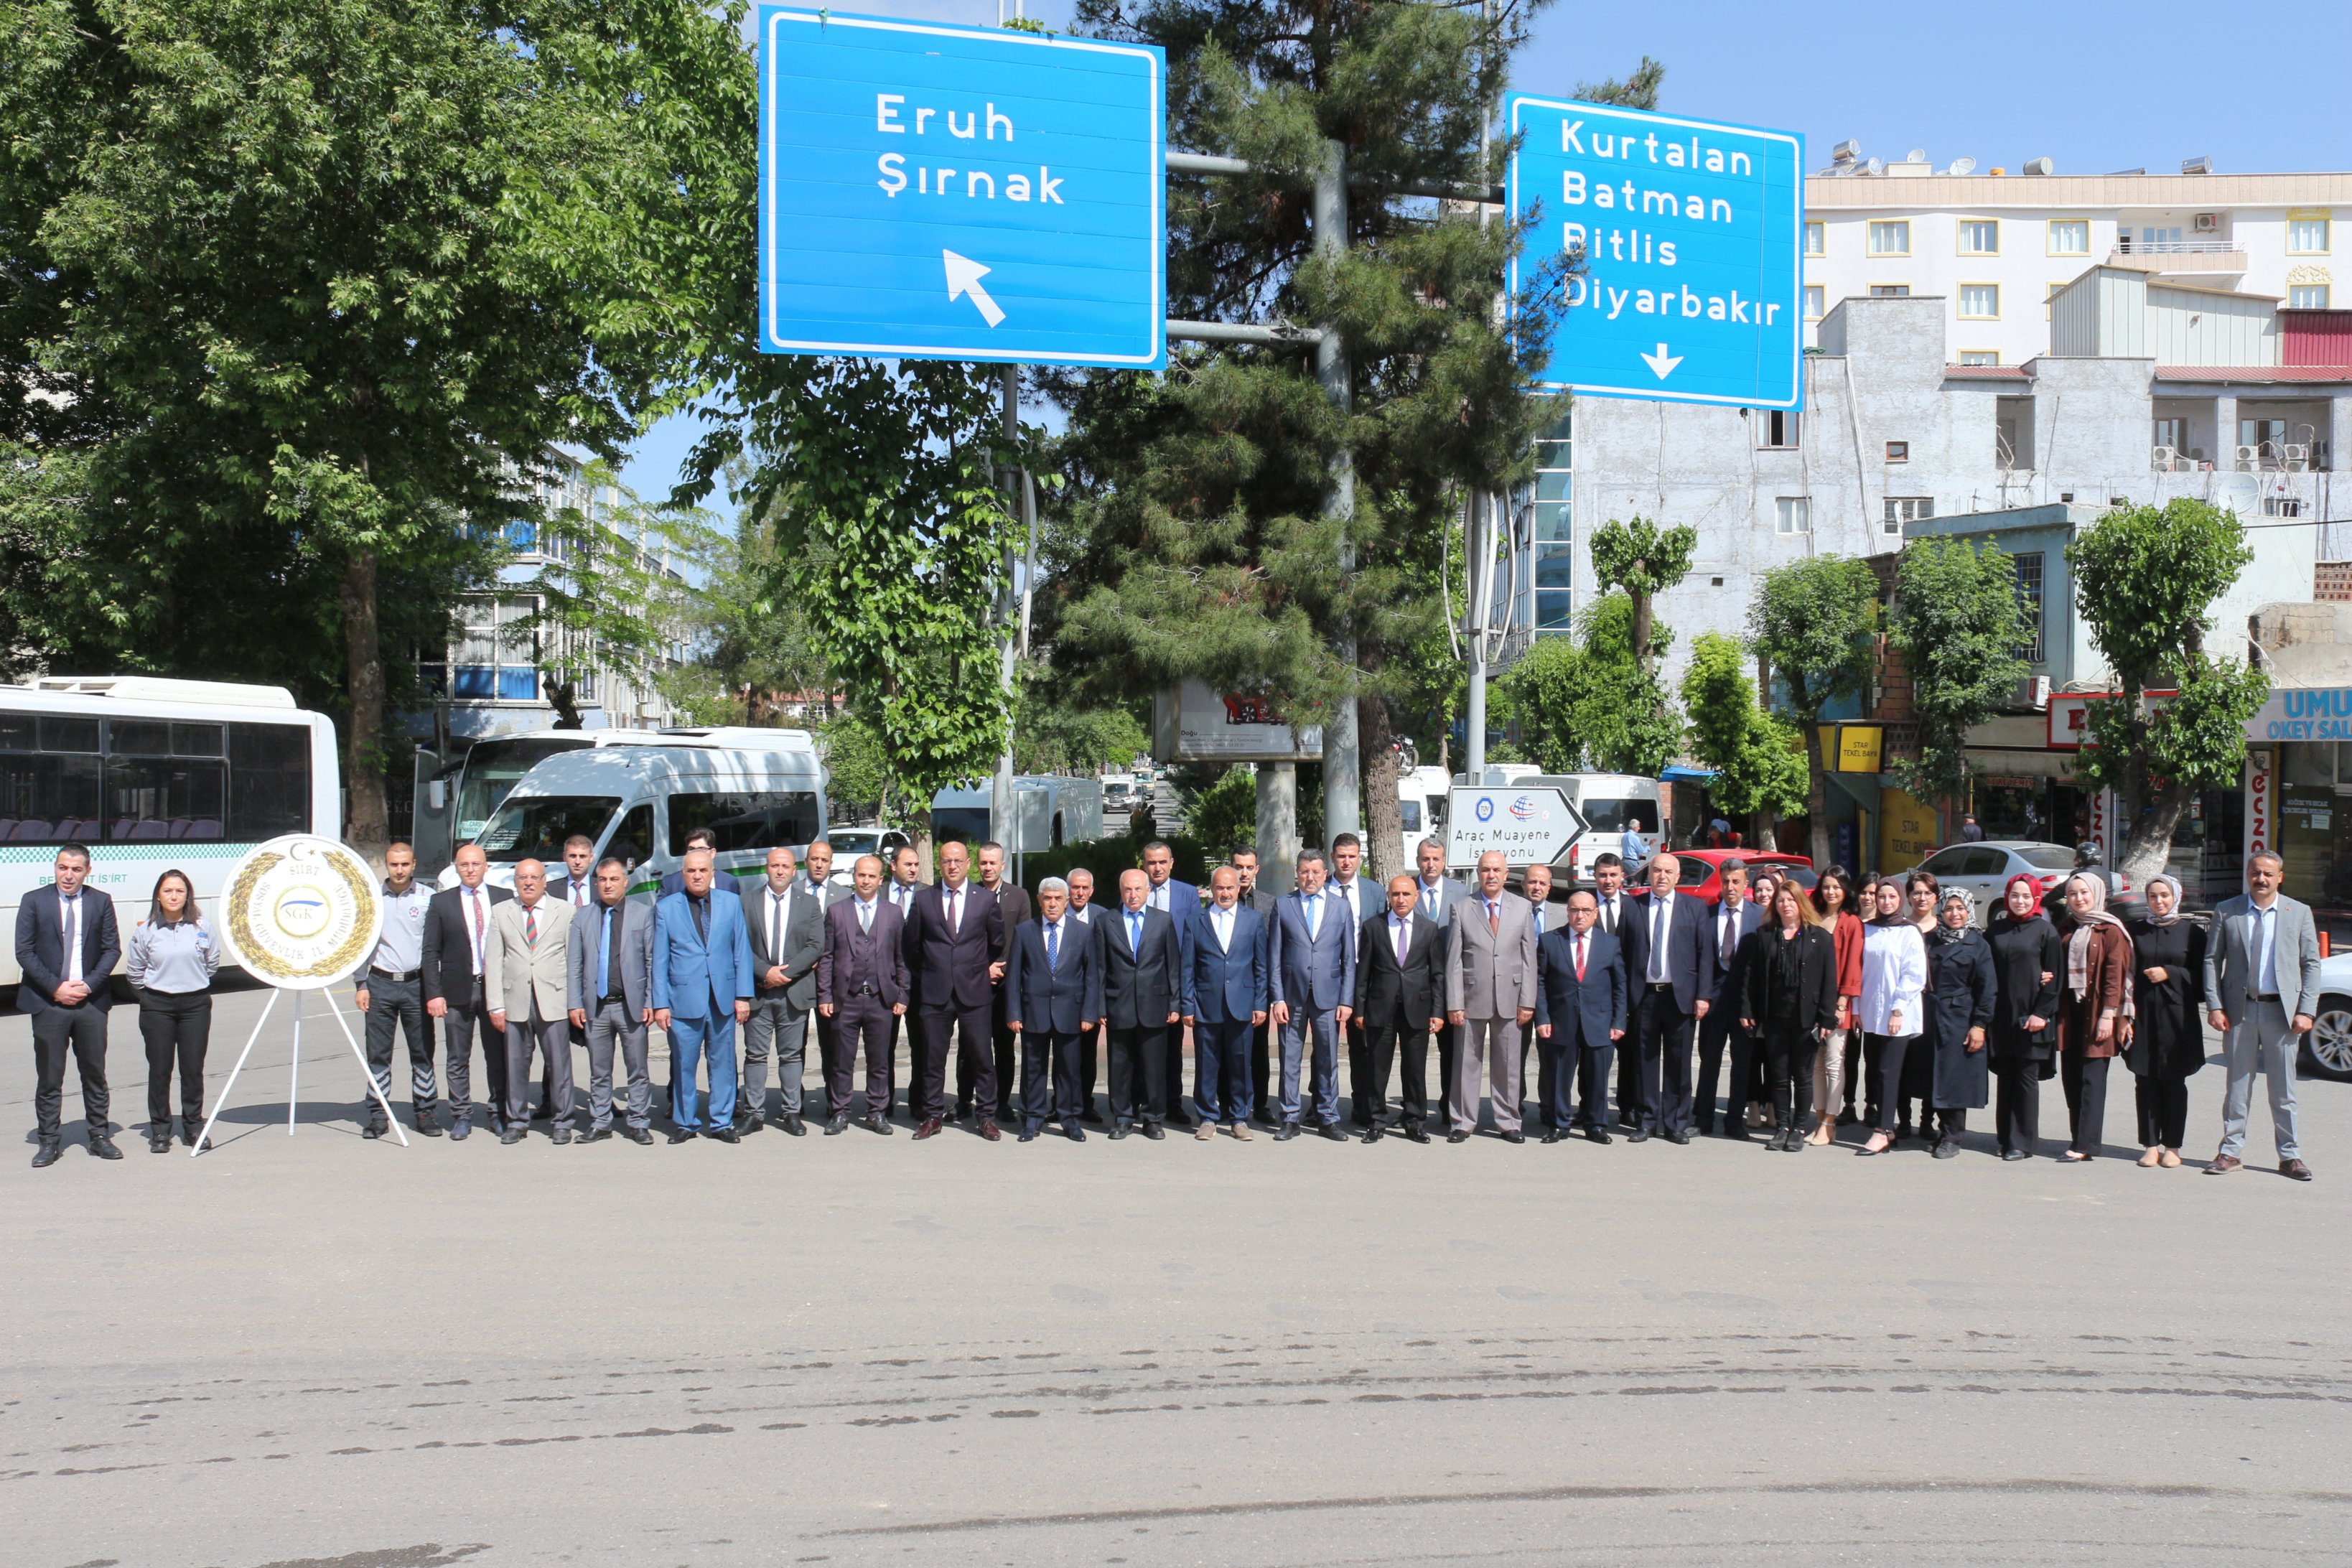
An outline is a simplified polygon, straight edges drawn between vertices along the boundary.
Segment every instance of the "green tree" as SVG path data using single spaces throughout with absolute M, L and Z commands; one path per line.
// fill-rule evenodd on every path
M 1807 796 L 1811 857 L 1817 867 L 1829 864 L 1831 839 L 1826 804 L 1827 757 L 1823 713 L 1835 703 L 1864 693 L 1874 668 L 1879 614 L 1875 576 L 1864 561 L 1823 554 L 1767 572 L 1748 614 L 1751 645 L 1765 660 L 1769 675 L 1785 690 L 1788 708 L 1805 731 L 1810 771 Z
M 1592 532 L 1589 546 L 1596 577 L 1603 588 L 1622 589 L 1631 605 L 1630 643 L 1643 671 L 1654 671 L 1656 650 L 1652 647 L 1654 596 L 1675 586 L 1687 575 L 1696 543 L 1696 531 L 1686 525 L 1663 529 L 1638 515 L 1629 521 L 1609 521 Z
M 1547 773 L 1593 770 L 1655 776 L 1678 754 L 1682 741 L 1682 723 L 1655 679 L 1636 658 L 1632 637 L 1633 605 L 1622 591 L 1613 591 L 1594 601 L 1580 616 L 1577 641 L 1557 637 L 1539 637 L 1496 683 L 1505 718 L 1517 723 L 1520 747 Z M 1653 628 L 1654 651 L 1663 651 L 1668 634 Z
M 2075 584 L 2076 608 L 2110 667 L 2112 700 L 2089 704 L 2090 734 L 2077 760 L 2077 776 L 2086 786 L 2114 789 L 2128 829 L 2116 867 L 2137 884 L 2164 869 L 2175 832 L 2199 790 L 2236 784 L 2244 762 L 2243 727 L 2268 697 L 2268 679 L 2257 668 L 2205 652 L 2211 606 L 2253 559 L 2236 514 L 2181 498 L 2165 505 L 2115 509 L 2075 535 L 2065 552 Z M 2179 694 L 2156 705 L 2146 693 L 2170 688 Z
M 1209 855 L 1223 855 L 1255 839 L 1256 816 L 1256 781 L 1254 773 L 1246 766 L 1233 766 L 1208 787 L 1185 794 L 1181 819 L 1183 835 L 1200 843 Z
M 2018 585 L 2013 560 L 1990 543 L 1975 548 L 1963 541 L 1924 538 L 1908 542 L 1899 562 L 1896 591 L 1887 612 L 1888 641 L 1903 653 L 1912 684 L 1912 706 L 1920 728 L 1917 756 L 1893 758 L 1891 768 L 1905 787 L 1924 802 L 1956 803 L 1964 796 L 1969 780 L 1966 732 L 2000 712 L 2029 669 L 2021 651 L 2031 636 L 2030 605 Z
M 1016 771 L 1026 773 L 1090 774 L 1106 769 L 1125 770 L 1151 750 L 1147 726 L 1129 705 L 1099 707 L 1069 701 L 1067 686 L 1044 666 L 1031 661 L 1022 668 L 1013 728 Z
M 695 637 L 709 616 L 709 589 L 689 591 L 673 570 L 677 561 L 719 563 L 720 536 L 708 513 L 646 506 L 601 460 L 589 464 L 583 477 L 591 491 L 609 498 L 602 507 L 559 506 L 538 521 L 536 545 L 548 560 L 530 585 L 539 605 L 527 623 L 545 637 L 551 652 L 542 658 L 541 688 L 558 714 L 556 728 L 581 728 L 583 718 L 576 696 L 578 672 L 588 667 L 620 675 L 641 688 L 655 688 L 673 647 Z
M 1691 660 L 1681 683 L 1680 695 L 1688 716 L 1691 753 L 1718 774 L 1707 790 L 1717 804 L 1730 816 L 1753 817 L 1753 841 L 1760 847 L 1771 842 L 1768 833 L 1779 817 L 1806 809 L 1808 777 L 1802 739 L 1794 727 L 1766 711 L 1758 701 L 1746 648 L 1733 638 L 1713 632 L 1701 634 L 1693 643 Z
M 889 824 L 894 820 L 886 809 L 891 794 L 892 779 L 884 737 L 866 717 L 852 710 L 814 727 L 818 745 L 828 773 L 828 804 L 835 821 L 857 822 L 867 818 Z

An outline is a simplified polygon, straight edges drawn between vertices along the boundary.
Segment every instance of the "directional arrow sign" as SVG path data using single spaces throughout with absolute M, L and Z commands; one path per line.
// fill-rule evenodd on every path
M 1446 856 L 1449 868 L 1471 868 L 1486 851 L 1502 851 L 1510 866 L 1560 864 L 1587 830 L 1588 822 L 1557 785 L 1497 788 L 1455 786 L 1449 791 Z
M 1560 314 L 1543 384 L 1587 395 L 1792 409 L 1801 405 L 1802 142 L 1791 133 L 1515 93 L 1505 100 L 1510 128 L 1522 141 L 1507 174 L 1508 207 L 1514 218 L 1534 220 L 1529 245 L 1510 268 L 1514 296 L 1533 280 L 1535 267 L 1566 257 L 1577 264 L 1563 282 Z
M 764 351 L 1156 368 L 1164 366 L 1164 54 L 1154 47 L 772 5 L 760 7 L 760 342 Z

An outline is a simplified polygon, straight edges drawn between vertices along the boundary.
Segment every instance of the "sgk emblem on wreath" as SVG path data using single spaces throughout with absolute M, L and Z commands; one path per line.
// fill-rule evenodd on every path
M 268 984 L 278 989 L 321 990 L 348 978 L 367 960 L 380 938 L 383 911 L 376 881 L 368 865 L 341 842 L 299 833 L 275 838 L 248 852 L 233 870 L 219 902 L 219 925 L 230 957 Z

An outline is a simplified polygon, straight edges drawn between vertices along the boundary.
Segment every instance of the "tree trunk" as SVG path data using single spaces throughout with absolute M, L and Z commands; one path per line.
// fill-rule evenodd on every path
M 1399 789 L 1401 757 L 1395 749 L 1388 705 L 1384 698 L 1368 695 L 1358 698 L 1359 730 L 1363 753 L 1367 758 L 1365 816 L 1370 875 L 1384 887 L 1394 876 L 1409 874 L 1414 868 L 1405 862 Z
M 2189 786 L 2176 783 L 2158 790 L 2149 811 L 2135 819 L 2126 843 L 2118 847 L 2116 867 L 2134 891 L 2144 889 L 2151 878 L 2166 869 L 2175 833 L 2186 816 L 2193 793 Z
M 348 555 L 340 595 L 344 621 L 350 712 L 346 741 L 345 780 L 349 804 L 346 841 L 381 871 L 391 837 L 382 752 L 385 688 L 377 606 L 377 556 L 373 547 L 359 547 Z
M 1654 607 L 1651 595 L 1628 589 L 1628 595 L 1632 604 L 1632 637 L 1638 667 L 1646 675 L 1654 674 L 1652 647 Z
M 1808 784 L 1809 850 L 1815 869 L 1824 868 L 1832 863 L 1830 824 L 1827 819 L 1825 733 L 1827 726 L 1818 721 L 1808 724 L 1809 779 Z

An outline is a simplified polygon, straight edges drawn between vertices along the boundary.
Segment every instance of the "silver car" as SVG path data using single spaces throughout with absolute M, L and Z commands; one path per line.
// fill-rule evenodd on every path
M 1979 925 L 1988 924 L 1992 911 L 2000 906 L 2010 880 L 2019 874 L 2033 877 L 2042 897 L 2061 884 L 2075 867 L 2075 851 L 2066 847 L 2040 841 L 1987 841 L 1958 844 L 1938 850 L 1918 868 L 1935 876 L 1940 888 L 1963 888 L 1977 900 Z
M 2340 1081 L 2352 1081 L 2352 952 L 2322 959 L 2320 973 L 2321 996 L 2313 1031 L 2305 1038 L 2303 1054 L 2306 1067 L 2317 1075 Z

